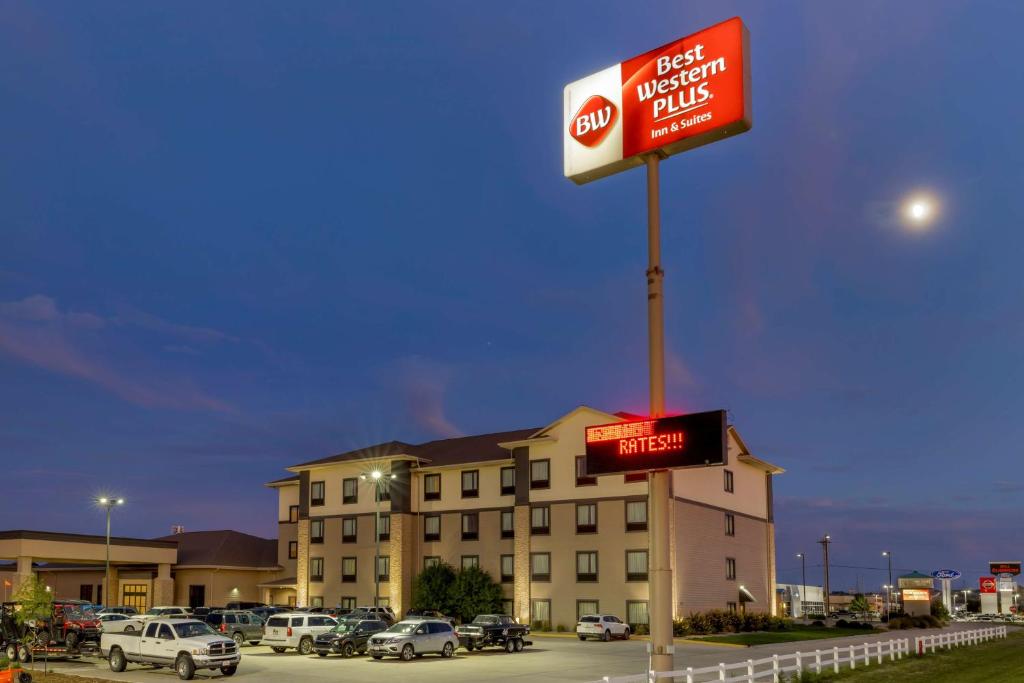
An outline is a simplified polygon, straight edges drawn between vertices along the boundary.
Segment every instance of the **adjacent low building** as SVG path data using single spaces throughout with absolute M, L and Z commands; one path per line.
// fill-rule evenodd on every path
M 504 585 L 507 612 L 525 621 L 571 626 L 582 612 L 613 612 L 636 624 L 648 623 L 648 487 L 645 475 L 586 476 L 584 461 L 584 428 L 625 420 L 626 416 L 581 407 L 542 427 L 412 444 L 392 441 L 290 466 L 291 476 L 267 484 L 278 491 L 278 563 L 285 568 L 280 577 L 262 584 L 264 600 L 272 603 L 350 607 L 372 603 L 379 576 L 379 601 L 401 613 L 410 606 L 412 578 L 425 567 L 441 561 L 457 567 L 480 566 Z M 775 612 L 775 548 L 772 492 L 773 477 L 784 470 L 754 456 L 733 427 L 728 428 L 728 465 L 672 472 L 670 533 L 674 571 L 673 612 L 677 616 L 696 611 L 722 609 Z

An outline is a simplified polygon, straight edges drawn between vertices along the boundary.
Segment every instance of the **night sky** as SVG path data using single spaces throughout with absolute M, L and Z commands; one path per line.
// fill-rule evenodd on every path
M 884 584 L 882 549 L 893 549 L 898 570 L 961 569 L 974 587 L 988 560 L 1022 559 L 1024 311 L 1020 265 L 1024 241 L 1024 75 L 1019 56 L 1021 2 L 912 2 L 464 2 L 266 3 L 4 2 L 0 4 L 0 456 L 5 466 L 0 527 L 101 533 L 104 519 L 89 500 L 102 490 L 124 495 L 129 503 L 115 514 L 114 533 L 158 537 L 178 523 L 189 529 L 232 528 L 273 537 L 276 532 L 275 494 L 262 486 L 289 465 L 386 439 L 418 440 L 544 425 L 580 404 L 643 413 L 647 401 L 644 176 L 639 169 L 578 188 L 562 177 L 561 113 L 563 84 L 736 14 L 751 30 L 755 126 L 750 133 L 672 158 L 661 166 L 670 408 L 677 411 L 725 408 L 754 453 L 789 470 L 775 481 L 779 580 L 800 582 L 798 551 L 809 553 L 808 581 L 820 581 L 818 536 L 831 533 L 836 588 Z M 909 231 L 898 218 L 904 198 L 922 190 L 938 200 L 940 217 L 927 230 Z

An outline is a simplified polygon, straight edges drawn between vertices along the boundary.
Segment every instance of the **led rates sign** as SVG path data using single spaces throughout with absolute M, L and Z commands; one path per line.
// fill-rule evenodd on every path
M 592 426 L 586 428 L 586 467 L 588 475 L 594 475 L 726 464 L 726 420 L 724 410 Z
M 996 575 L 1004 574 L 1019 575 L 1021 574 L 1021 561 L 1012 561 L 1010 562 L 990 562 L 990 573 Z
M 564 90 L 564 175 L 579 185 L 642 164 L 642 155 L 653 152 L 670 155 L 749 130 L 751 125 L 748 31 L 740 19 L 736 17 L 568 84 Z

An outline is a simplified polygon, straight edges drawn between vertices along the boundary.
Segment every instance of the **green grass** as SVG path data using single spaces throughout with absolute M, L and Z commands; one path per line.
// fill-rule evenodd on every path
M 912 656 L 905 659 L 853 670 L 845 670 L 839 674 L 805 675 L 801 680 L 807 683 L 817 682 L 886 683 L 1007 683 L 1013 681 L 1024 681 L 1024 631 L 1012 633 L 1006 638 L 975 646 L 966 646 L 927 654 L 921 657 Z
M 815 627 L 806 627 L 802 628 L 776 631 L 755 632 L 708 636 L 691 636 L 689 639 L 720 643 L 740 644 L 749 646 L 810 640 L 826 639 L 840 637 L 872 634 L 876 632 L 871 630 Z

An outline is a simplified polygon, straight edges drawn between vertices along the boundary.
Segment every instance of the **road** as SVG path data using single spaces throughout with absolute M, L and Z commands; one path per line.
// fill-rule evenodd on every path
M 277 654 L 262 646 L 244 646 L 241 666 L 233 679 L 253 683 L 280 683 L 284 681 L 367 683 L 478 683 L 482 681 L 518 683 L 557 683 L 598 681 L 601 677 L 642 673 L 646 667 L 646 642 L 638 639 L 605 643 L 594 641 L 580 642 L 574 638 L 535 636 L 533 646 L 517 654 L 507 654 L 496 649 L 470 653 L 460 649 L 455 659 L 447 660 L 431 655 L 409 662 L 392 659 L 376 661 L 364 656 L 352 658 L 305 656 L 292 652 Z M 675 656 L 676 668 L 713 666 L 721 662 L 730 663 L 801 651 L 805 652 L 877 641 L 940 632 L 936 629 L 901 631 L 892 634 L 855 632 L 851 637 L 766 645 L 744 648 L 679 643 Z M 83 660 L 51 664 L 52 669 L 66 673 L 137 683 L 169 683 L 178 679 L 171 670 L 130 666 L 129 670 L 120 674 L 112 673 L 104 660 Z M 955 624 L 945 630 L 968 630 L 985 627 L 977 624 Z M 196 672 L 199 681 L 222 677 L 219 673 Z

